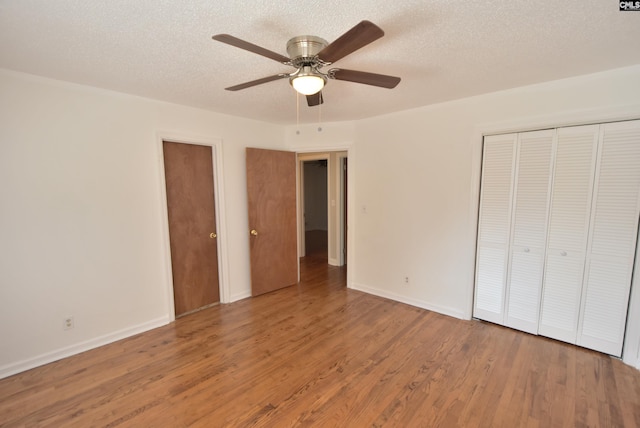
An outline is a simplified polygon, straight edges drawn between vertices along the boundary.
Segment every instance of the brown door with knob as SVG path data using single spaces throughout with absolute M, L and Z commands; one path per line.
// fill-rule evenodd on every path
M 298 282 L 299 263 L 297 252 L 296 185 L 296 155 L 292 152 L 247 148 L 246 155 L 249 230 L 251 271 L 251 285 L 253 297 L 291 285 Z
M 163 145 L 167 202 L 174 295 L 175 315 L 179 316 L 209 305 L 219 302 L 219 284 L 213 176 L 212 147 L 164 141 Z

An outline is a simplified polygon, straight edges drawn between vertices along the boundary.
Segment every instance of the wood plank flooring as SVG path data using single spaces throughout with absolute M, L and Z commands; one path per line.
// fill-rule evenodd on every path
M 0 426 L 131 427 L 286 427 L 290 426 L 347 427 L 640 427 L 640 372 L 605 355 L 482 322 L 459 320 L 345 288 L 345 269 L 327 266 L 325 257 L 307 257 L 302 266 L 303 281 L 297 285 L 232 304 L 215 306 L 181 318 L 173 324 L 1 380 L 0 381 Z

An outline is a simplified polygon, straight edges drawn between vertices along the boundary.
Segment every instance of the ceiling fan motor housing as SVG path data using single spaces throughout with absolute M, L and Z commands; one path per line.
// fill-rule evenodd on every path
M 308 66 L 318 66 L 321 62 L 317 59 L 317 54 L 328 45 L 328 41 L 316 36 L 298 36 L 291 39 L 287 42 L 287 51 L 292 63 L 295 67 Z

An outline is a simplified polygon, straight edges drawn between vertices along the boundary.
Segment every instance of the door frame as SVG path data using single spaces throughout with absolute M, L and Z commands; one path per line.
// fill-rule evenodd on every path
M 306 253 L 306 239 L 305 210 L 304 163 L 309 161 L 326 160 L 327 164 L 326 186 L 327 192 L 327 223 L 328 264 L 334 266 L 343 266 L 346 262 L 344 253 L 346 237 L 344 220 L 346 212 L 346 207 L 344 201 L 344 185 L 346 177 L 343 170 L 344 160 L 348 158 L 345 150 L 331 150 L 322 152 L 302 153 L 297 152 L 297 174 L 298 188 L 297 201 L 299 222 L 298 227 L 298 237 L 299 241 L 298 250 L 299 257 L 304 257 Z M 335 197 L 336 213 L 332 215 L 333 208 L 332 203 L 332 191 Z M 336 253 L 336 257 L 329 257 L 333 249 Z
M 297 196 L 298 226 L 298 258 L 306 256 L 306 234 L 304 196 L 305 198 L 304 173 L 304 163 L 309 161 L 324 160 L 330 163 L 330 156 L 327 151 L 322 153 L 314 153 L 306 154 L 296 153 Z M 330 181 L 329 170 L 327 166 L 327 175 L 325 184 L 327 189 L 327 218 L 329 218 L 331 206 L 330 203 L 330 193 L 329 185 Z M 330 225 L 328 223 L 328 233 L 332 232 Z
M 338 259 L 339 266 L 345 265 L 348 252 L 347 239 L 347 234 L 348 230 L 347 223 L 348 218 L 347 213 L 347 206 L 349 198 L 349 194 L 348 187 L 349 183 L 348 176 L 348 154 L 346 155 L 337 155 L 338 168 L 337 175 L 338 175 L 337 186 L 337 197 L 340 201 L 339 205 L 337 238 L 339 250 Z
M 347 288 L 353 288 L 352 268 L 354 265 L 356 250 L 354 243 L 356 228 L 353 219 L 353 206 L 355 198 L 354 181 L 354 168 L 347 168 L 347 201 L 346 206 L 343 211 L 347 216 L 347 231 L 342 233 L 346 240 L 347 253 L 345 261 L 343 254 L 343 266 L 345 262 L 347 266 Z M 350 165 L 355 165 L 355 150 L 353 146 L 349 145 L 337 145 L 339 146 L 311 147 L 299 148 L 292 146 L 290 150 L 294 151 L 298 155 L 315 154 L 313 153 L 325 154 L 333 152 L 345 152 Z M 301 231 L 304 226 L 304 220 L 301 215 L 300 188 L 301 183 L 300 178 L 300 160 L 297 156 L 296 169 L 297 178 L 296 181 L 296 194 L 298 198 L 298 248 L 301 248 Z M 339 228 L 344 227 L 344 223 L 341 220 Z M 330 200 L 328 200 L 329 207 L 330 209 Z M 306 158 L 303 160 L 311 160 Z
M 222 139 L 213 137 L 198 137 L 181 134 L 158 132 L 157 137 L 157 148 L 159 168 L 159 187 L 161 200 L 162 242 L 162 250 L 166 276 L 165 287 L 167 302 L 167 311 L 170 323 L 175 320 L 175 311 L 173 289 L 173 277 L 171 257 L 165 171 L 163 147 L 163 141 L 169 141 L 182 144 L 190 144 L 211 147 L 212 151 L 214 200 L 214 208 L 216 220 L 218 267 L 218 274 L 220 297 L 220 303 L 230 303 L 230 290 L 227 273 L 228 259 L 226 225 L 224 201 L 225 201 L 223 179 Z

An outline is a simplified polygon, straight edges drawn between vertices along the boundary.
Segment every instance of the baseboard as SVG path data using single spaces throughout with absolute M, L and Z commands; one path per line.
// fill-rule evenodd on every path
M 239 293 L 232 295 L 229 303 L 232 303 L 241 300 L 251 297 L 251 291 L 244 291 L 246 292 Z
M 376 288 L 352 282 L 350 288 L 374 295 L 410 305 L 460 319 L 467 319 L 464 312 L 456 309 L 432 304 L 428 302 L 412 298 Z
M 328 264 L 332 266 L 341 266 L 338 259 L 336 258 L 328 258 Z
M 170 322 L 168 316 L 164 316 L 153 320 L 98 337 L 69 346 L 31 358 L 13 363 L 0 367 L 0 379 L 43 365 L 74 355 L 144 332 L 166 325 Z

